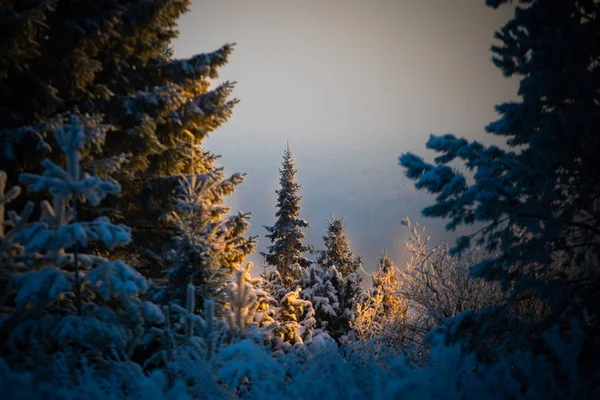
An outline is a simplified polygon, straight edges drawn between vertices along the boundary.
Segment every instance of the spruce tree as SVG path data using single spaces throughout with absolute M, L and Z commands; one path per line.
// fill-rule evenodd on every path
M 328 222 L 328 231 L 323 237 L 325 249 L 321 251 L 317 263 L 318 267 L 312 268 L 305 274 L 301 284 L 303 297 L 312 302 L 316 311 L 317 326 L 327 331 L 332 338 L 339 341 L 350 333 L 352 323 L 362 309 L 361 304 L 367 299 L 367 294 L 362 286 L 363 280 L 358 271 L 363 262 L 361 258 L 354 255 L 347 237 L 344 231 L 343 218 L 332 217 Z
M 311 302 L 315 311 L 316 327 L 322 331 L 330 332 L 337 319 L 340 314 L 340 299 L 339 286 L 334 284 L 342 280 L 338 271 L 333 267 L 328 271 L 324 271 L 316 265 L 311 265 L 303 275 L 299 286 L 303 288 L 301 294 L 302 298 Z
M 165 256 L 171 265 L 167 272 L 164 290 L 160 294 L 164 302 L 176 301 L 182 306 L 186 304 L 187 286 L 191 283 L 195 288 L 195 297 L 194 302 L 199 309 L 208 298 L 215 301 L 217 314 L 221 313 L 224 300 L 223 291 L 234 271 L 241 265 L 246 255 L 252 252 L 255 246 L 255 238 L 243 236 L 249 226 L 249 214 L 228 215 L 230 208 L 223 205 L 221 197 L 232 193 L 235 188 L 243 179 L 242 174 L 236 174 L 226 180 L 220 169 L 206 174 L 181 176 L 175 200 L 175 210 L 171 216 L 176 228 L 173 249 Z
M 327 333 L 331 338 L 341 342 L 352 330 L 352 325 L 358 314 L 364 309 L 363 304 L 367 299 L 367 294 L 361 284 L 363 279 L 356 274 L 351 274 L 344 278 L 334 265 L 325 271 L 320 267 L 314 265 L 304 272 L 299 286 L 303 288 L 301 294 L 302 298 L 312 303 L 315 313 L 316 328 Z
M 85 145 L 103 138 L 89 134 L 103 132 L 106 128 L 90 129 L 75 115 L 71 115 L 69 124 L 55 129 L 56 142 L 65 156 L 65 166 L 60 166 L 47 159 L 43 163 L 44 175 L 23 173 L 20 180 L 33 192 L 49 192 L 53 201 L 41 202 L 41 215 L 38 221 L 27 222 L 24 218 L 31 213 L 31 205 L 20 216 L 10 213 L 10 231 L 2 233 L 0 259 L 0 280 L 2 287 L 0 333 L 4 344 L 2 355 L 19 367 L 43 366 L 58 353 L 76 356 L 70 359 L 72 368 L 82 356 L 99 361 L 127 359 L 132 354 L 149 322 L 161 323 L 164 318 L 158 306 L 139 298 L 149 287 L 148 281 L 121 260 L 111 260 L 85 252 L 86 248 L 92 241 L 100 242 L 110 251 L 131 239 L 128 226 L 112 224 L 109 218 L 102 216 L 90 221 L 81 219 L 78 206 L 84 201 L 95 207 L 110 193 L 117 193 L 121 187 L 116 183 L 81 171 L 81 150 Z M 18 191 L 12 190 L 12 199 Z
M 274 318 L 276 323 L 273 329 L 274 339 L 274 350 L 278 353 L 290 351 L 293 348 L 297 348 L 311 343 L 313 336 L 313 329 L 316 324 L 315 313 L 311 302 L 300 297 L 301 287 L 288 292 L 279 302 L 276 308 Z
M 209 362 L 214 360 L 225 335 L 225 321 L 215 318 L 214 311 L 214 301 L 206 300 L 203 306 L 203 315 L 199 315 L 194 312 L 197 308 L 195 303 L 196 295 L 194 286 L 190 284 L 187 288 L 185 307 L 176 303 L 171 303 L 162 307 L 165 317 L 165 322 L 161 329 L 154 327 L 149 340 L 159 339 L 161 345 L 156 352 L 144 360 L 144 368 L 151 366 L 162 366 L 167 375 L 175 376 L 179 371 L 172 361 L 178 360 L 182 361 L 190 357 L 198 357 Z
M 1 115 L 2 163 L 21 169 L 27 166 L 37 167 L 43 153 L 45 140 L 52 142 L 54 138 L 45 136 L 53 118 L 77 107 L 81 113 L 95 113 L 100 112 L 122 117 L 135 110 L 135 103 L 143 105 L 144 97 L 155 102 L 158 110 L 158 102 L 182 101 L 175 86 L 171 94 L 162 91 L 162 96 L 151 98 L 161 93 L 154 81 L 165 75 L 174 62 L 167 57 L 164 50 L 177 33 L 173 28 L 174 22 L 188 7 L 190 1 L 142 2 L 132 0 L 119 2 L 102 0 L 93 2 L 61 0 L 40 0 L 24 2 L 15 0 L 3 3 L 2 23 L 3 37 L 7 45 L 2 47 L 2 111 Z M 150 146 L 153 138 L 143 138 L 136 134 L 135 115 L 128 127 L 114 126 L 124 129 L 115 131 L 110 139 L 129 140 L 120 147 Z M 138 117 L 142 117 L 146 110 L 140 110 Z M 148 136 L 153 133 L 147 129 Z
M 202 139 L 228 119 L 237 100 L 228 98 L 234 86 L 229 82 L 210 88 L 210 80 L 218 77 L 218 68 L 225 64 L 233 48 L 229 43 L 216 51 L 181 60 L 172 59 L 169 42 L 178 35 L 174 22 L 189 8 L 190 0 L 141 1 L 135 0 L 100 0 L 91 2 L 64 0 L 9 1 L 3 3 L 0 24 L 4 44 L 0 50 L 0 93 L 0 169 L 7 171 L 9 183 L 16 183 L 18 174 L 25 171 L 41 172 L 40 160 L 46 157 L 58 162 L 62 156 L 49 132 L 61 123 L 62 115 L 74 111 L 84 114 L 103 113 L 105 122 L 113 126 L 103 147 L 86 149 L 86 167 L 101 176 L 112 175 L 123 184 L 123 191 L 117 196 L 110 196 L 104 203 L 104 212 L 132 227 L 132 242 L 119 255 L 144 266 L 153 266 L 152 275 L 158 277 L 163 266 L 160 257 L 175 228 L 167 219 L 173 206 L 171 194 L 178 181 L 167 177 L 181 173 L 205 173 L 214 169 L 215 157 L 200 147 Z M 81 212 L 95 218 L 97 211 L 83 205 Z
M 362 258 L 355 256 L 350 246 L 350 243 L 345 233 L 343 221 L 345 217 L 340 218 L 333 216 L 328 222 L 328 228 L 327 232 L 323 237 L 325 249 L 320 251 L 320 255 L 316 261 L 325 270 L 329 269 L 331 266 L 335 266 L 342 274 L 344 278 L 353 273 L 357 272 L 363 263 Z
M 303 198 L 298 194 L 301 186 L 295 179 L 296 170 L 291 150 L 288 144 L 283 156 L 282 168 L 280 172 L 280 181 L 281 189 L 277 190 L 278 197 L 276 217 L 278 218 L 274 226 L 264 226 L 268 232 L 267 236 L 273 244 L 268 247 L 268 253 L 261 253 L 265 258 L 267 264 L 274 266 L 281 276 L 286 288 L 291 288 L 295 280 L 300 278 L 291 266 L 298 263 L 302 268 L 307 268 L 311 262 L 301 254 L 310 251 L 310 247 L 303 244 L 302 240 L 305 236 L 301 229 L 309 227 L 308 222 L 300 218 L 300 202 Z
M 401 155 L 400 162 L 409 178 L 416 180 L 416 187 L 437 194 L 436 202 L 422 211 L 425 216 L 451 219 L 446 228 L 453 231 L 459 225 L 480 224 L 481 229 L 458 240 L 455 252 L 467 248 L 472 239 L 485 246 L 491 256 L 471 268 L 472 275 L 502 283 L 503 290 L 510 290 L 516 303 L 532 298 L 538 298 L 549 310 L 538 317 L 545 323 L 561 321 L 564 327 L 570 325 L 571 317 L 578 316 L 595 332 L 600 332 L 600 308 L 595 298 L 599 287 L 600 231 L 600 181 L 598 127 L 600 123 L 600 71 L 598 37 L 600 33 L 600 2 L 584 0 L 545 1 L 519 1 L 513 17 L 494 37 L 500 42 L 492 47 L 493 61 L 507 77 L 520 77 L 519 100 L 498 105 L 496 109 L 501 118 L 485 127 L 488 133 L 506 139 L 506 147 L 487 146 L 451 135 L 431 136 L 426 146 L 440 154 L 431 165 L 412 153 Z M 459 160 L 474 174 L 470 183 L 463 173 L 449 166 Z M 496 9 L 506 0 L 488 0 L 488 4 Z

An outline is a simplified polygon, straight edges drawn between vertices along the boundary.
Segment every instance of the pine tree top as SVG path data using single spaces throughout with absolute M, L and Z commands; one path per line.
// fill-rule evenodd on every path
M 384 249 L 381 256 L 380 257 L 376 266 L 376 272 L 379 272 L 386 273 L 393 269 L 395 267 L 392 261 L 389 257 L 386 250 Z
M 349 274 L 357 272 L 363 263 L 362 257 L 357 257 L 351 249 L 350 242 L 346 235 L 344 223 L 345 216 L 340 217 L 333 215 L 328 221 L 328 226 L 327 231 L 323 238 L 325 249 L 320 251 L 320 255 L 316 261 L 324 269 L 334 266 L 341 272 L 344 277 L 348 276 Z

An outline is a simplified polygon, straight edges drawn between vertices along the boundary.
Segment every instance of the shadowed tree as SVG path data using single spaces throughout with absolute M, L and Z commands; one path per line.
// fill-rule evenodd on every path
M 417 181 L 415 186 L 437 195 L 435 204 L 422 210 L 425 216 L 449 218 L 448 229 L 452 230 L 461 225 L 481 224 L 481 230 L 459 239 L 456 251 L 466 248 L 474 238 L 490 252 L 491 256 L 471 268 L 474 275 L 500 282 L 505 290 L 512 289 L 516 299 L 524 294 L 536 296 L 550 307 L 549 321 L 559 319 L 568 324 L 571 316 L 598 315 L 600 311 L 595 296 L 600 280 L 598 262 L 600 255 L 600 181 L 598 127 L 600 123 L 600 47 L 598 43 L 600 28 L 600 2 L 586 0 L 546 1 L 520 1 L 513 18 L 495 35 L 500 43 L 492 47 L 493 61 L 508 77 L 520 75 L 519 100 L 502 104 L 495 108 L 502 117 L 486 127 L 486 132 L 506 139 L 507 149 L 484 145 L 448 134 L 430 137 L 427 146 L 440 154 L 431 165 L 414 154 L 404 154 L 400 159 L 408 177 Z M 473 183 L 468 183 L 463 173 L 453 169 L 449 164 L 460 160 L 473 174 Z M 488 4 L 496 8 L 506 1 L 490 0 Z M 583 317 L 590 322 L 600 319 Z
M 596 300 L 600 286 L 600 145 L 598 130 L 600 118 L 600 2 L 591 0 L 523 0 L 517 2 L 513 18 L 495 34 L 498 44 L 492 46 L 493 62 L 508 77 L 520 77 L 519 100 L 497 105 L 496 110 L 502 117 L 485 128 L 488 133 L 505 139 L 505 147 L 487 146 L 448 134 L 429 137 L 426 147 L 439 153 L 432 164 L 413 154 L 403 154 L 399 159 L 408 177 L 416 181 L 415 187 L 437 195 L 435 203 L 422 211 L 425 216 L 449 219 L 447 230 L 453 230 L 460 225 L 479 225 L 477 232 L 460 237 L 450 255 L 468 248 L 473 240 L 485 249 L 488 255 L 470 268 L 470 275 L 499 283 L 503 291 L 510 296 L 507 307 L 471 312 L 458 319 L 449 321 L 446 332 L 451 338 L 466 332 L 471 342 L 466 348 L 482 348 L 491 336 L 506 343 L 517 343 L 519 333 L 524 342 L 540 337 L 539 332 L 555 324 L 570 335 L 575 329 L 572 321 L 580 321 L 585 335 L 583 355 L 579 361 L 583 371 L 597 370 L 597 360 L 600 353 L 600 303 Z M 514 318 L 522 303 L 533 299 L 541 313 Z M 461 162 L 473 178 L 468 180 L 463 172 L 452 167 Z M 496 8 L 509 1 L 487 0 L 489 6 Z
M 148 281 L 128 265 L 119 260 L 112 261 L 86 252 L 86 247 L 93 241 L 99 241 L 110 251 L 130 240 L 130 230 L 127 226 L 113 224 L 105 215 L 92 220 L 82 219 L 78 213 L 78 205 L 85 201 L 96 206 L 107 194 L 118 192 L 121 187 L 113 181 L 91 176 L 81 169 L 81 149 L 86 142 L 97 139 L 86 130 L 80 119 L 74 115 L 70 117 L 70 124 L 57 128 L 55 133 L 57 144 L 66 157 L 65 166 L 60 166 L 47 159 L 43 163 L 44 171 L 42 175 L 23 173 L 19 179 L 33 192 L 49 192 L 52 201 L 44 200 L 40 205 L 43 213 L 37 221 L 30 222 L 24 221 L 27 211 L 19 216 L 11 215 L 12 229 L 0 237 L 0 243 L 12 245 L 3 247 L 0 253 L 0 282 L 2 287 L 0 336 L 5 344 L 1 354 L 15 366 L 42 368 L 55 356 L 72 354 L 72 367 L 83 358 L 99 361 L 127 359 L 139 343 L 144 330 L 153 322 L 162 323 L 165 317 L 157 306 L 140 298 L 149 287 Z M 102 132 L 107 128 L 97 127 Z
M 137 0 L 109 0 L 87 1 L 61 0 L 9 0 L 2 3 L 0 14 L 0 31 L 3 44 L 0 48 L 0 168 L 7 171 L 9 183 L 15 184 L 18 174 L 24 171 L 41 172 L 40 162 L 45 156 L 59 162 L 62 156 L 49 132 L 61 122 L 65 113 L 76 111 L 82 115 L 100 113 L 112 128 L 102 146 L 89 146 L 83 150 L 86 169 L 99 176 L 111 175 L 122 183 L 123 191 L 117 196 L 109 196 L 104 203 L 102 212 L 132 227 L 132 243 L 117 254 L 140 266 L 152 268 L 152 275 L 159 276 L 163 267 L 161 258 L 174 228 L 168 217 L 173 206 L 172 192 L 179 182 L 173 175 L 184 173 L 207 173 L 214 169 L 215 156 L 200 147 L 201 141 L 228 119 L 237 100 L 229 98 L 234 85 L 228 82 L 211 87 L 211 80 L 218 77 L 218 68 L 226 64 L 234 46 L 227 44 L 213 52 L 179 60 L 172 58 L 170 43 L 177 35 L 176 20 L 189 9 L 190 0 L 141 1 Z M 94 217 L 98 211 L 84 206 L 81 212 Z

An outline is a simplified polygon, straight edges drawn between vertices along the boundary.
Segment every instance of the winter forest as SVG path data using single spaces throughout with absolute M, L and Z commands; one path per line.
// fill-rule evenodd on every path
M 595 0 L 485 0 L 490 9 L 512 7 L 511 18 L 490 40 L 492 62 L 504 75 L 518 79 L 518 98 L 496 105 L 499 117 L 484 128 L 499 144 L 489 145 L 448 133 L 422 137 L 422 154 L 398 148 L 397 169 L 434 200 L 398 223 L 407 233 L 404 249 L 407 261 L 399 263 L 382 247 L 377 265 L 367 265 L 346 233 L 353 216 L 333 213 L 327 221 L 305 221 L 302 216 L 303 193 L 292 143 L 282 147 L 281 169 L 259 179 L 280 179 L 271 221 L 251 221 L 251 216 L 226 202 L 244 181 L 246 173 L 224 173 L 227 160 L 212 152 L 205 139 L 230 119 L 238 103 L 233 82 L 214 83 L 236 48 L 232 42 L 185 59 L 175 57 L 174 46 L 179 18 L 188 11 L 192 0 L 1 0 L 0 7 L 0 398 L 7 399 L 582 399 L 600 398 L 600 155 L 600 3 Z M 433 219 L 442 220 L 457 239 L 447 243 L 433 240 L 425 226 Z M 326 226 L 319 244 L 309 244 L 305 233 L 310 224 Z M 264 224 L 261 237 L 269 245 L 261 252 L 249 223 Z M 253 265 L 247 258 L 259 252 L 263 265 Z

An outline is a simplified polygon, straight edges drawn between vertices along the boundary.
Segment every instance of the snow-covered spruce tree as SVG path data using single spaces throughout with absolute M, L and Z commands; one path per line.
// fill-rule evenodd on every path
M 315 333 L 323 331 L 335 340 L 340 341 L 351 332 L 351 325 L 360 312 L 366 309 L 363 302 L 367 301 L 367 294 L 361 284 L 362 280 L 355 273 L 344 278 L 334 265 L 325 272 L 320 266 L 314 265 L 305 270 L 299 286 L 303 288 L 301 293 L 302 299 L 312 302 L 315 312 L 316 328 L 320 330 Z
M 283 279 L 280 274 L 277 270 L 270 271 L 266 268 L 261 275 L 262 285 L 264 290 L 268 292 L 275 302 L 277 302 L 283 298 L 288 292 L 288 290 L 285 285 Z M 294 282 L 294 287 L 298 283 Z
M 335 329 L 335 323 L 341 313 L 341 308 L 339 286 L 335 284 L 342 281 L 341 274 L 332 266 L 328 271 L 324 271 L 320 266 L 313 264 L 304 272 L 300 281 L 299 285 L 302 289 L 301 293 L 301 297 L 311 303 L 315 312 L 315 335 L 325 331 L 329 336 L 330 330 Z
M 227 317 L 234 336 L 243 336 L 251 326 L 263 328 L 260 334 L 263 340 L 270 344 L 274 352 L 280 355 L 312 342 L 313 333 L 316 323 L 314 310 L 311 302 L 300 297 L 301 288 L 299 282 L 295 282 L 295 290 L 286 288 L 280 275 L 276 270 L 269 272 L 265 270 L 260 279 L 252 279 L 249 273 L 249 269 L 241 270 L 235 272 L 235 277 L 227 290 L 229 301 L 230 312 Z M 304 269 L 299 264 L 295 264 L 289 269 L 300 275 Z M 241 319 L 246 323 L 237 323 L 238 315 L 244 315 L 248 313 L 246 317 Z M 244 284 L 237 282 L 243 278 Z M 239 288 L 245 288 L 244 294 Z
M 350 246 L 350 242 L 345 233 L 343 220 L 344 221 L 345 217 L 340 217 L 333 216 L 328 221 L 328 227 L 327 232 L 323 237 L 325 249 L 321 250 L 317 262 L 324 270 L 328 270 L 331 266 L 335 266 L 345 279 L 349 274 L 355 273 L 359 270 L 363 263 L 362 258 L 355 256 Z
M 309 246 L 303 245 L 302 240 L 305 236 L 301 229 L 309 227 L 309 223 L 300 218 L 300 202 L 302 198 L 299 193 L 301 185 L 295 181 L 296 170 L 291 150 L 288 144 L 283 156 L 282 168 L 280 172 L 280 181 L 281 189 L 277 190 L 278 197 L 276 217 L 278 218 L 274 226 L 264 226 L 268 232 L 267 236 L 273 244 L 268 247 L 268 252 L 262 253 L 268 264 L 274 266 L 282 277 L 285 287 L 292 290 L 293 282 L 300 277 L 288 269 L 294 264 L 298 264 L 305 269 L 310 265 L 310 261 L 301 254 L 311 250 Z
M 295 348 L 301 347 L 312 343 L 313 336 L 319 334 L 322 330 L 315 329 L 317 324 L 315 317 L 315 311 L 312 302 L 306 298 L 301 294 L 304 282 L 304 275 L 314 266 L 311 266 L 307 269 L 296 263 L 291 265 L 288 270 L 292 272 L 294 276 L 300 277 L 293 284 L 291 289 L 284 285 L 283 280 L 277 271 L 273 271 L 269 276 L 272 296 L 275 302 L 272 307 L 276 324 L 273 329 L 274 337 L 274 350 L 279 354 L 286 353 Z
M 347 335 L 352 332 L 352 322 L 358 317 L 361 310 L 359 306 L 365 302 L 367 298 L 367 294 L 366 291 L 362 285 L 363 279 L 358 273 L 353 273 L 342 279 L 343 284 L 342 288 L 339 292 L 341 293 L 340 300 L 340 306 L 341 314 L 336 322 L 337 322 L 337 336 L 340 337 Z M 335 330 L 332 337 L 336 336 Z
M 266 260 L 263 263 L 263 270 L 260 275 L 261 281 L 262 279 L 261 285 L 261 289 L 265 290 L 268 293 L 272 295 L 274 293 L 273 289 L 275 284 L 274 277 L 272 277 L 272 271 Z
M 356 314 L 359 309 L 358 305 L 366 299 L 366 293 L 362 285 L 363 278 L 359 274 L 358 270 L 363 263 L 362 258 L 355 256 L 350 247 L 350 243 L 344 231 L 343 218 L 332 217 L 328 222 L 328 231 L 323 237 L 325 249 L 321 251 L 317 263 L 323 272 L 320 279 L 324 284 L 327 293 L 333 288 L 335 293 L 335 300 L 331 305 L 337 304 L 336 317 L 328 322 L 327 329 L 331 336 L 337 340 L 351 331 L 350 324 L 356 318 Z M 319 293 L 319 288 L 311 293 Z M 318 287 L 324 285 L 317 282 Z
M 488 133 L 506 138 L 507 149 L 467 141 L 450 134 L 430 137 L 427 147 L 441 153 L 431 165 L 412 153 L 399 157 L 408 177 L 417 181 L 415 186 L 437 194 L 436 203 L 422 211 L 426 216 L 451 218 L 447 228 L 480 223 L 482 227 L 477 233 L 459 238 L 457 251 L 465 247 L 475 238 L 494 255 L 472 267 L 472 274 L 500 282 L 505 289 L 512 288 L 516 303 L 524 296 L 535 296 L 546 304 L 550 312 L 541 320 L 545 323 L 558 320 L 567 327 L 572 316 L 579 316 L 585 323 L 584 331 L 600 332 L 600 307 L 595 297 L 600 285 L 598 262 L 600 255 L 600 174 L 597 155 L 600 150 L 597 134 L 600 118 L 598 91 L 600 87 L 600 47 L 597 42 L 600 26 L 600 3 L 586 0 L 546 1 L 519 1 L 513 18 L 495 35 L 500 44 L 492 46 L 493 60 L 506 76 L 520 76 L 519 100 L 496 106 L 501 118 L 485 127 Z M 474 182 L 469 184 L 462 173 L 448 166 L 456 160 L 463 161 L 467 169 L 474 172 Z M 487 0 L 489 6 L 498 7 L 506 0 Z
M 494 353 L 493 342 L 502 341 L 504 353 L 510 348 L 529 345 L 534 354 L 546 348 L 539 333 L 556 323 L 566 336 L 574 335 L 573 319 L 578 320 L 582 328 L 583 350 L 573 369 L 582 371 L 579 382 L 597 380 L 600 324 L 600 306 L 596 298 L 599 289 L 600 229 L 600 177 L 597 154 L 600 150 L 597 132 L 600 125 L 600 103 L 597 98 L 600 87 L 600 47 L 597 40 L 600 30 L 600 3 L 593 1 L 566 0 L 562 1 L 519 1 L 513 17 L 496 35 L 499 44 L 492 46 L 493 60 L 506 76 L 520 76 L 519 100 L 496 106 L 501 118 L 485 127 L 487 132 L 506 139 L 506 147 L 487 146 L 448 134 L 430 137 L 427 147 L 440 153 L 432 165 L 414 154 L 403 154 L 399 159 L 408 177 L 417 181 L 415 186 L 437 195 L 435 203 L 422 211 L 425 216 L 450 218 L 447 229 L 478 223 L 478 232 L 460 238 L 453 252 L 467 248 L 474 239 L 490 253 L 489 257 L 470 268 L 472 275 L 501 283 L 502 290 L 511 296 L 508 307 L 461 313 L 457 318 L 445 321 L 446 344 L 457 338 L 471 341 L 461 345 L 461 349 L 488 346 L 484 354 Z M 558 355 L 545 371 L 544 377 L 562 389 L 566 382 L 558 378 L 563 355 Z M 533 297 L 544 305 L 541 315 L 518 316 L 520 303 Z M 473 182 L 468 182 L 463 173 L 449 166 L 460 161 L 473 173 Z M 491 7 L 500 7 L 506 0 L 487 0 Z
M 293 349 L 308 345 L 312 342 L 314 327 L 316 326 L 315 313 L 311 302 L 303 299 L 300 297 L 301 288 L 299 287 L 294 290 L 287 293 L 279 302 L 277 306 L 274 318 L 277 324 L 273 326 L 274 344 L 273 350 L 278 354 L 286 353 Z
M 162 322 L 163 316 L 159 308 L 153 304 L 142 300 L 139 296 L 148 289 L 148 282 L 134 270 L 120 260 L 113 261 L 83 252 L 91 241 L 100 241 L 110 250 L 129 241 L 130 229 L 123 225 L 113 225 L 107 217 L 100 217 L 89 222 L 78 219 L 78 205 L 85 200 L 95 207 L 108 193 L 116 193 L 121 189 L 117 183 L 89 175 L 80 169 L 80 149 L 92 140 L 98 140 L 87 135 L 79 118 L 72 114 L 69 124 L 55 129 L 55 140 L 65 157 L 65 168 L 47 159 L 42 163 L 45 169 L 43 175 L 23 173 L 20 180 L 32 191 L 48 191 L 53 200 L 41 202 L 42 215 L 39 220 L 22 227 L 13 240 L 23 245 L 20 263 L 6 263 L 4 253 L 1 268 L 3 286 L 2 307 L 3 313 L 0 323 L 0 330 L 4 345 L 2 355 L 17 367 L 44 366 L 56 352 L 85 356 L 89 359 L 119 360 L 126 359 L 133 351 L 148 322 Z M 80 361 L 76 355 L 72 363 Z
M 226 215 L 231 209 L 221 204 L 222 196 L 230 194 L 243 179 L 242 174 L 235 174 L 229 178 L 225 179 L 221 170 L 217 169 L 206 174 L 181 176 L 175 199 L 175 210 L 171 216 L 177 229 L 174 246 L 166 258 L 173 264 L 167 271 L 163 302 L 177 301 L 182 307 L 186 302 L 187 284 L 194 284 L 196 297 L 195 302 L 199 309 L 206 299 L 214 300 L 217 307 L 217 315 L 221 313 L 225 297 L 222 291 L 228 283 L 233 272 L 244 260 L 245 256 L 254 250 L 256 240 L 252 237 L 243 237 L 249 226 L 249 214 Z
M 212 87 L 209 81 L 218 77 L 218 69 L 227 63 L 234 46 L 227 44 L 213 52 L 193 56 L 188 59 L 174 59 L 168 50 L 171 40 L 177 36 L 176 20 L 189 9 L 190 0 L 141 1 L 137 0 L 100 0 L 92 2 L 64 0 L 3 1 L 0 28 L 6 44 L 0 51 L 0 59 L 5 60 L 0 67 L 0 89 L 3 94 L 0 104 L 0 169 L 5 170 L 14 185 L 20 172 L 41 172 L 40 162 L 45 156 L 59 163 L 61 154 L 47 150 L 53 146 L 53 137 L 48 135 L 61 120 L 54 117 L 71 112 L 77 107 L 80 113 L 102 113 L 113 127 L 103 149 L 91 151 L 86 158 L 92 163 L 95 158 L 119 160 L 122 166 L 110 173 L 124 185 L 122 192 L 105 200 L 103 213 L 132 227 L 132 241 L 114 254 L 141 265 L 146 273 L 159 278 L 164 265 L 153 254 L 163 254 L 174 228 L 167 218 L 172 209 L 172 192 L 178 180 L 161 178 L 191 171 L 190 150 L 195 152 L 195 173 L 212 171 L 215 157 L 197 147 L 205 137 L 228 119 L 237 100 L 229 98 L 234 85 L 228 82 Z M 82 203 L 80 213 L 93 218 L 98 215 L 97 210 Z M 122 155 L 123 148 L 131 153 Z M 17 208 L 23 208 L 17 198 Z

